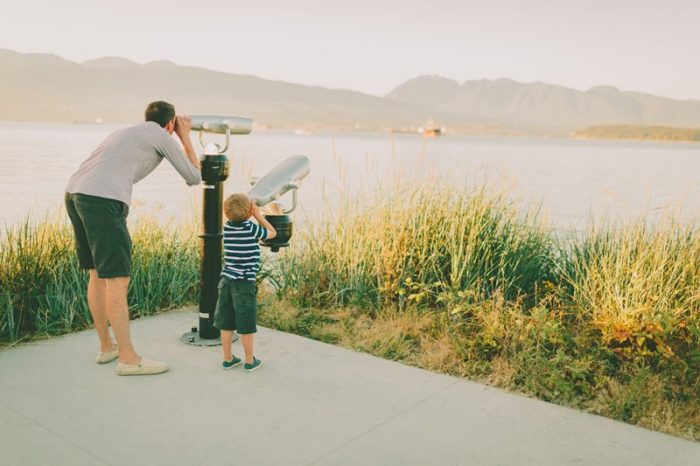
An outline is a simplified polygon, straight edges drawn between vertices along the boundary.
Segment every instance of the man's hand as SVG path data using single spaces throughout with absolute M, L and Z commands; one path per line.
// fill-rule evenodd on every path
M 189 135 L 192 125 L 192 121 L 190 115 L 183 116 L 177 115 L 175 121 L 175 126 L 174 130 L 178 136 L 182 143 L 186 154 L 191 163 L 199 170 L 201 167 L 200 162 L 192 145 Z
M 192 125 L 192 121 L 189 115 L 182 116 L 178 115 L 175 120 L 175 128 L 174 130 L 180 139 L 184 141 L 184 138 L 188 138 L 191 130 Z

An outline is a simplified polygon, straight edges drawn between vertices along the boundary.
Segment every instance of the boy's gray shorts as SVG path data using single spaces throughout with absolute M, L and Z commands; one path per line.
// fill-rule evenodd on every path
M 218 287 L 218 298 L 214 318 L 214 326 L 219 329 L 229 331 L 235 330 L 240 334 L 249 334 L 257 332 L 256 319 L 257 321 L 257 287 L 256 282 L 247 280 L 234 280 L 224 277 L 220 281 Z

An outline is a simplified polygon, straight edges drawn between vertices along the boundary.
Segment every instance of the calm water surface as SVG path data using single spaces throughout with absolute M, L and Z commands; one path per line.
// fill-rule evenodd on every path
M 492 187 L 505 190 L 520 205 L 539 205 L 551 223 L 562 229 L 582 229 L 592 217 L 623 219 L 643 215 L 653 218 L 664 212 L 676 209 L 683 218 L 696 218 L 700 213 L 700 144 L 674 143 L 620 142 L 470 137 L 447 135 L 433 140 L 406 134 L 328 133 L 300 136 L 283 132 L 259 131 L 246 136 L 235 136 L 228 154 L 231 160 L 231 174 L 225 185 L 225 193 L 248 190 L 250 176 L 260 176 L 288 156 L 301 154 L 310 158 L 312 169 L 301 190 L 298 214 L 312 218 L 324 210 L 324 201 L 332 203 L 342 194 L 370 203 L 378 186 L 399 178 L 407 188 L 422 178 L 437 183 L 449 183 L 460 189 L 470 189 L 485 182 Z M 63 190 L 68 178 L 104 137 L 117 127 L 102 125 L 0 123 L 0 217 L 5 224 L 13 224 L 27 217 L 34 218 L 61 211 Z M 190 222 L 200 214 L 201 187 L 188 188 L 166 160 L 154 172 L 134 187 L 133 218 L 147 212 L 165 221 Z

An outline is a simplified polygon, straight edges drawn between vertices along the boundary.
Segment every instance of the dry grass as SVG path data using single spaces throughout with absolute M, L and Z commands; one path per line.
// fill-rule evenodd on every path
M 692 387 L 675 394 L 668 393 L 669 382 L 659 375 L 650 373 L 647 369 L 639 369 L 625 382 L 610 378 L 605 379 L 596 398 L 587 404 L 586 408 L 591 412 L 610 417 L 651 429 L 690 439 L 700 440 L 700 404 L 692 400 Z
M 438 320 L 434 314 L 413 308 L 403 310 L 391 309 L 370 315 L 358 308 L 300 308 L 288 301 L 271 299 L 262 309 L 259 317 L 262 324 L 359 351 L 433 371 L 471 379 L 497 387 L 550 400 L 561 404 L 685 438 L 700 440 L 700 403 L 692 387 L 685 387 L 643 368 L 628 367 L 619 378 L 596 373 L 585 356 L 578 359 L 563 356 L 556 351 L 544 352 L 535 345 L 513 349 L 526 333 L 525 329 L 546 329 L 548 320 L 541 316 L 534 318 L 539 324 L 524 320 L 519 325 L 507 320 L 518 328 L 507 333 L 510 339 L 500 341 L 491 357 L 485 357 L 474 334 L 465 333 L 464 325 Z M 512 314 L 504 311 L 499 318 L 494 318 L 495 311 L 483 312 L 486 325 L 495 328 L 494 322 Z M 581 383 L 592 385 L 590 391 L 576 392 Z M 555 390 L 562 390 L 557 398 Z M 539 343 L 547 346 L 545 339 Z

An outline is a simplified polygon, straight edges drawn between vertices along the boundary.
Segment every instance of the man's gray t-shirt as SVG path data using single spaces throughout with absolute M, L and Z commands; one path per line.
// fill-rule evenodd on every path
M 201 174 L 191 163 L 177 141 L 163 128 L 155 122 L 145 122 L 140 124 L 116 131 L 106 138 L 80 166 L 70 179 L 66 188 L 67 193 L 78 193 L 123 201 L 126 205 L 130 204 L 133 185 L 153 171 L 165 157 L 182 176 L 190 186 L 201 183 Z

